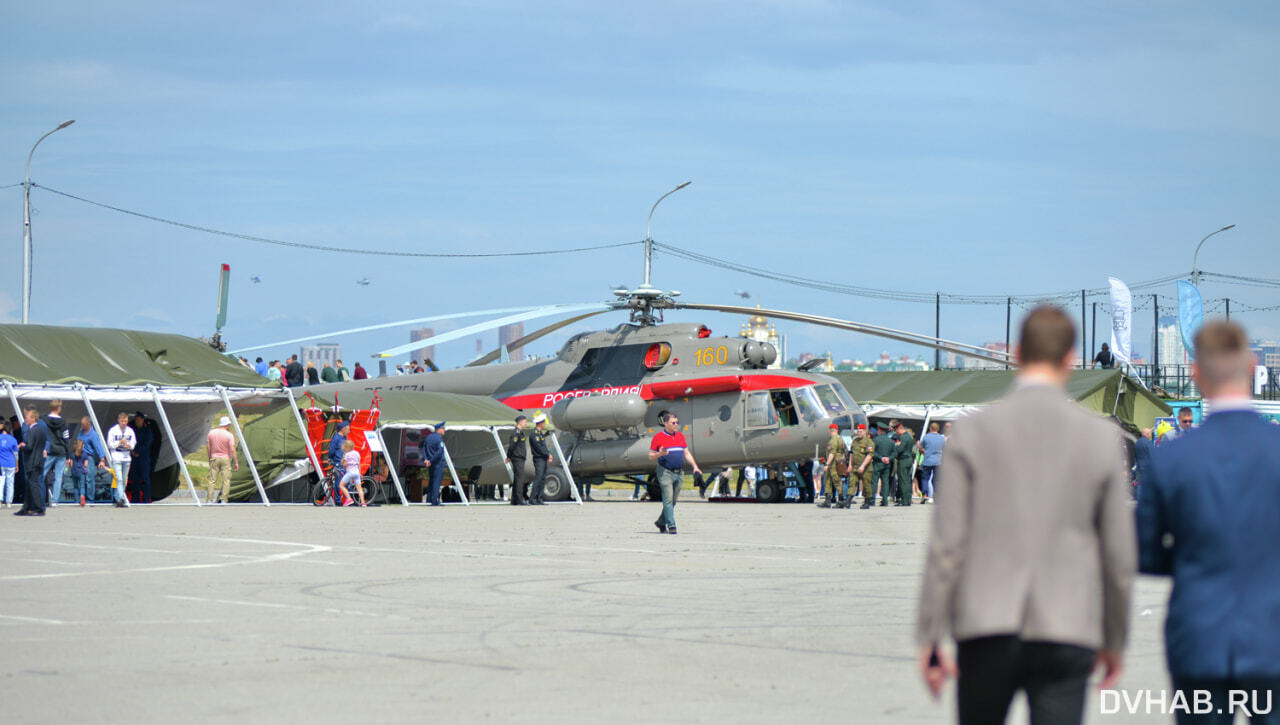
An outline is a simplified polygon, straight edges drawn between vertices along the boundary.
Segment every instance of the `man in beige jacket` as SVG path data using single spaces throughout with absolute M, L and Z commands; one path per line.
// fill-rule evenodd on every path
M 921 672 L 936 697 L 948 677 L 958 673 L 958 706 L 960 723 L 1003 722 L 1013 695 L 1024 690 L 1035 723 L 1080 723 L 1088 677 L 1097 662 L 1106 670 L 1101 687 L 1110 688 L 1120 677 L 1136 558 L 1134 526 L 1119 428 L 1073 403 L 1063 390 L 1071 371 L 1076 329 L 1062 309 L 1046 305 L 1033 310 L 1022 323 L 1018 356 L 1020 367 L 1014 387 L 1003 400 L 957 424 L 942 457 L 947 484 L 938 492 L 927 556 L 917 631 Z M 939 646 L 948 632 L 957 641 L 955 661 Z

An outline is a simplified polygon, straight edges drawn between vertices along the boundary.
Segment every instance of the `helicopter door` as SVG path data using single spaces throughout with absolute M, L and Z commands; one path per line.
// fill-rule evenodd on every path
M 765 454 L 767 445 L 773 434 L 778 428 L 778 415 L 770 391 L 752 391 L 744 394 L 743 445 L 744 452 L 748 459 Z

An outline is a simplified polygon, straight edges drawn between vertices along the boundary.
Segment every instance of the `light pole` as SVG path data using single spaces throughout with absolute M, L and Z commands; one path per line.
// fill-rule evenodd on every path
M 1219 229 L 1205 236 L 1197 245 L 1193 259 L 1192 284 L 1198 287 L 1200 273 L 1199 273 L 1197 264 L 1199 251 L 1201 247 L 1207 239 L 1217 234 L 1228 230 L 1234 228 L 1235 224 L 1230 224 Z
M 48 136 L 75 123 L 73 119 L 64 122 L 39 138 L 33 146 L 27 160 L 24 187 L 23 245 L 22 314 L 22 324 L 29 324 L 29 318 L 31 279 L 31 264 L 32 250 L 30 226 L 30 192 L 31 188 L 30 173 L 31 161 L 37 146 Z
M 645 249 L 644 272 L 643 287 L 647 288 L 651 286 L 650 281 L 652 247 L 651 228 L 652 216 L 658 205 L 662 200 L 674 193 L 690 185 L 692 181 L 687 181 L 680 184 L 671 190 L 662 195 L 653 205 L 649 214 L 646 228 Z

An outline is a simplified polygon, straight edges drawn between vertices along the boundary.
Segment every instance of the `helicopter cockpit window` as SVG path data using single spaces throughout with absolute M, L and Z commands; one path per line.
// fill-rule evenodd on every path
M 825 410 L 831 415 L 838 415 L 843 413 L 846 409 L 845 405 L 831 385 L 821 385 L 816 387 L 817 393 Z
M 848 392 L 843 385 L 836 385 L 832 386 L 838 394 L 846 409 L 846 410 L 853 411 L 859 410 L 859 407 L 853 398 Z
M 822 402 L 819 398 L 818 394 L 812 385 L 793 389 L 792 394 L 797 412 L 801 420 L 808 422 L 828 415 L 824 410 Z
M 775 426 L 777 422 L 774 406 L 770 398 L 770 394 L 766 392 L 753 392 L 748 395 L 746 411 L 746 428 L 762 428 Z

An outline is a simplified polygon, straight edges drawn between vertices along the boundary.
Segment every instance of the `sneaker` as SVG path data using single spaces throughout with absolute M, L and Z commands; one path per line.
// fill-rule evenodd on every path
M 343 508 L 344 507 L 352 506 L 355 502 L 351 499 L 344 499 L 342 503 Z
M 58 501 L 50 500 L 48 504 L 49 507 L 57 507 L 58 503 L 56 502 Z
M 664 523 L 658 522 L 654 522 L 655 527 L 658 527 L 659 533 L 664 534 L 668 533 L 668 529 Z
M 677 531 L 676 527 L 669 527 L 665 533 L 672 535 L 676 535 Z

